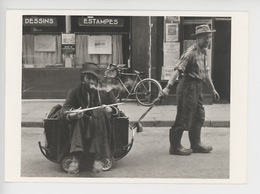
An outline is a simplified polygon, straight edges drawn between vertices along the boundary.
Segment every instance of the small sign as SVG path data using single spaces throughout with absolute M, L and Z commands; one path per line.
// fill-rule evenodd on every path
M 23 17 L 23 25 L 26 26 L 55 26 L 53 27 L 57 26 L 57 19 L 54 17 L 38 17 L 33 16 L 29 17 Z
M 75 54 L 75 49 L 76 51 L 75 46 L 76 45 L 62 45 L 62 53 L 64 54 L 68 54 L 66 55 L 71 54 Z
M 96 26 L 113 27 L 123 27 L 124 23 L 124 22 L 123 18 L 106 17 L 80 17 L 78 21 L 80 27 L 81 26 Z
M 75 44 L 75 34 L 62 34 L 62 44 Z
M 178 24 L 176 23 L 166 23 L 166 42 L 169 41 L 178 41 L 179 29 Z
M 179 23 L 180 21 L 180 16 L 165 16 L 166 23 L 172 23 L 176 22 Z

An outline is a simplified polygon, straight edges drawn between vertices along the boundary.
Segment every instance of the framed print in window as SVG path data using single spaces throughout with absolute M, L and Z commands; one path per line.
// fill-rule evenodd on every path
M 88 50 L 89 54 L 112 54 L 112 37 L 108 35 L 102 35 L 98 36 L 89 36 L 88 45 Z

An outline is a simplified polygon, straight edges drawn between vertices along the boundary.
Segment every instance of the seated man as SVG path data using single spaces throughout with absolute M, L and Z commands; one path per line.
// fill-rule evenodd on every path
M 99 68 L 96 64 L 90 63 L 83 63 L 81 71 L 81 84 L 73 88 L 69 91 L 65 102 L 60 112 L 60 116 L 63 123 L 68 125 L 72 133 L 71 136 L 71 141 L 70 152 L 73 157 L 72 161 L 69 167 L 69 173 L 75 173 L 79 172 L 79 165 L 81 157 L 85 153 L 95 153 L 95 160 L 93 166 L 93 171 L 101 171 L 103 166 L 101 161 L 106 158 L 112 158 L 112 154 L 114 146 L 115 138 L 111 121 L 111 117 L 118 114 L 118 109 L 114 106 L 105 106 L 110 104 L 114 104 L 116 101 L 113 93 L 99 90 L 97 89 L 101 78 Z M 104 107 L 84 112 L 69 112 L 73 109 L 82 109 L 100 106 Z

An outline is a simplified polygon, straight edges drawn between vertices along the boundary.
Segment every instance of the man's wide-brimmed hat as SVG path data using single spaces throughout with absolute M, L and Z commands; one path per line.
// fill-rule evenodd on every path
M 83 64 L 82 65 L 81 73 L 84 74 L 89 73 L 95 76 L 99 79 L 103 78 L 102 77 L 100 73 L 101 73 L 101 71 L 98 65 L 94 63 L 86 62 Z
M 200 26 L 196 26 L 195 30 L 195 34 L 190 35 L 194 37 L 195 37 L 201 34 L 209 33 L 213 33 L 217 31 L 213 29 L 211 30 L 209 26 L 210 25 L 198 25 Z

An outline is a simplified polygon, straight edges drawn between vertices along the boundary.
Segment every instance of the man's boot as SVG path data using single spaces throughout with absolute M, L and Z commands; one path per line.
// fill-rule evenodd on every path
M 181 139 L 183 134 L 183 130 L 175 129 L 175 130 L 171 128 L 170 131 L 169 137 L 170 141 L 170 148 L 169 153 L 173 155 L 189 155 L 193 152 L 192 151 L 191 149 L 185 149 L 181 144 Z
M 213 150 L 212 146 L 207 146 L 201 143 L 201 127 L 194 127 L 196 128 L 192 128 L 189 132 L 189 137 L 191 145 L 191 149 L 193 150 L 193 153 L 208 153 L 212 151 Z
M 71 163 L 69 164 L 68 173 L 71 174 L 77 174 L 79 171 L 79 157 L 74 154 L 72 157 Z

